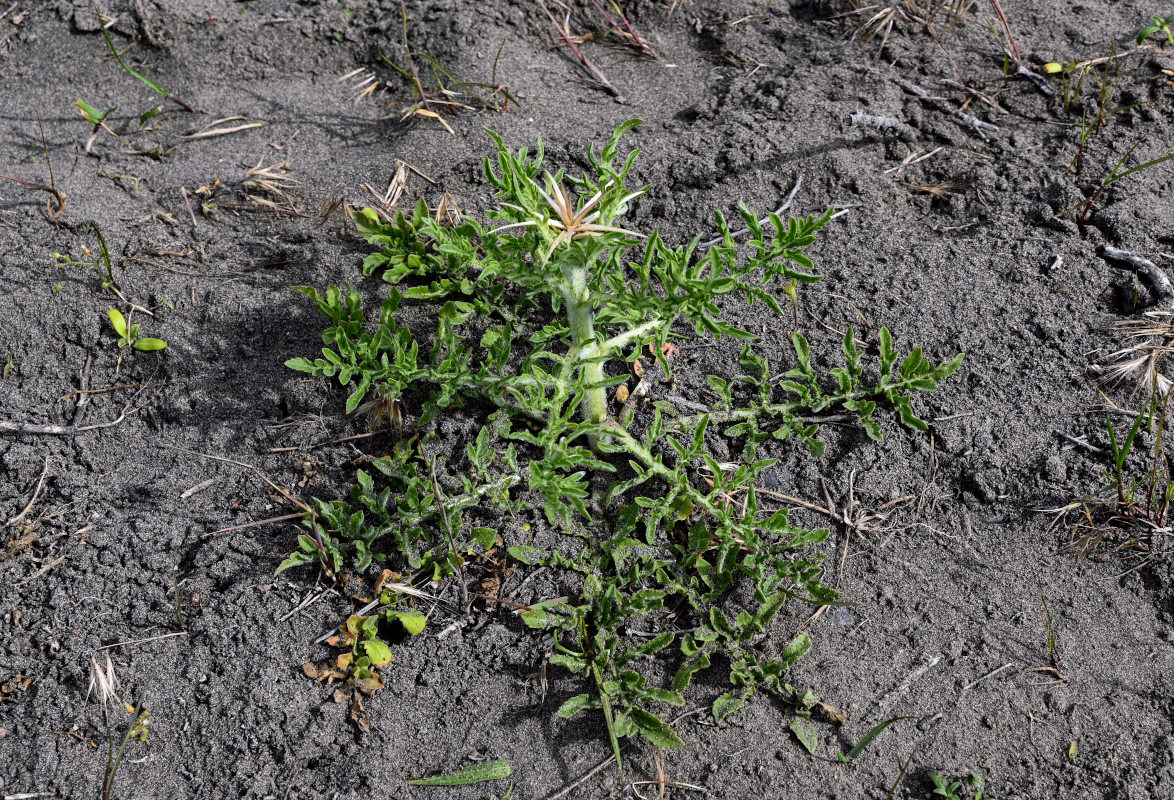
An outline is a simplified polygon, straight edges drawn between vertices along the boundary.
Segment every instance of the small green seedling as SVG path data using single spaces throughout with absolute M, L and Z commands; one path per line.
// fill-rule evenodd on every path
M 1128 176 L 1161 164 L 1174 158 L 1174 151 L 1121 172 L 1122 167 L 1141 143 L 1137 141 L 1103 178 L 1101 183 L 1089 198 L 1083 200 L 1059 213 L 1057 216 L 1062 216 L 1083 206 L 1083 209 L 1077 221 L 1079 225 L 1083 225 L 1086 221 L 1104 190 L 1114 183 Z
M 139 338 L 138 333 L 141 324 L 129 325 L 121 312 L 115 309 L 110 309 L 107 314 L 112 326 L 119 337 L 118 344 L 119 348 L 132 347 L 137 350 L 145 352 L 161 350 L 167 347 L 166 341 L 160 339 L 147 337 Z
M 1170 44 L 1174 45 L 1174 33 L 1171 29 L 1174 24 L 1174 13 L 1164 18 L 1160 17 L 1153 17 L 1153 24 L 1142 29 L 1139 33 L 1137 38 L 1137 42 L 1140 46 L 1151 36 L 1160 32 L 1165 34 Z
M 80 98 L 75 98 L 75 103 L 82 115 L 87 121 L 96 126 L 102 126 L 106 119 L 116 108 L 110 108 L 100 112 L 95 107 L 88 104 Z
M 468 766 L 450 774 L 424 779 L 409 781 L 409 785 L 418 786 L 462 786 L 477 783 L 507 778 L 512 774 L 512 768 L 508 761 L 498 760 Z
M 842 763 L 847 763 L 855 758 L 882 732 L 891 725 L 899 721 L 917 718 L 912 716 L 897 716 L 889 719 L 879 724 L 873 728 L 849 751 L 847 755 L 837 752 L 837 758 Z
M 96 223 L 90 222 L 90 229 L 95 235 L 98 246 L 98 254 L 95 258 L 87 246 L 82 248 L 83 255 L 92 259 L 88 261 L 72 259 L 69 255 L 53 252 L 50 257 L 56 261 L 64 273 L 64 266 L 74 265 L 93 268 L 97 273 L 100 283 L 100 291 L 112 290 L 120 296 L 119 289 L 113 274 L 112 262 L 109 255 L 109 249 L 102 233 Z
M 118 136 L 104 123 L 108 116 L 117 109 L 113 107 L 100 112 L 96 107 L 90 105 L 79 97 L 75 99 L 75 103 L 84 118 L 94 126 L 84 146 L 84 152 L 90 153 L 99 130 L 104 129 L 113 136 Z
M 13 357 L 9 355 L 0 375 L 0 379 L 7 380 L 14 367 L 14 362 Z
M 1062 659 L 1061 654 L 1058 648 L 1054 615 L 1048 606 L 1041 582 L 1039 585 L 1039 595 L 1043 611 L 1043 617 L 1047 634 L 1047 639 L 1046 646 L 1050 662 L 1052 663 L 1054 669 L 1058 669 L 1060 663 Z
M 1096 493 L 1057 509 L 1058 515 L 1053 525 L 1072 511 L 1079 511 L 1080 518 L 1073 527 L 1069 546 L 1081 561 L 1109 544 L 1113 550 L 1143 546 L 1148 536 L 1166 535 L 1169 512 L 1174 501 L 1174 477 L 1167 456 L 1166 435 L 1169 394 L 1158 394 L 1159 385 L 1155 379 L 1154 394 L 1149 403 L 1139 411 L 1128 431 L 1117 430 L 1107 418 L 1111 463 L 1101 471 L 1105 481 Z M 1142 431 L 1152 436 L 1153 445 L 1146 445 L 1144 457 L 1150 464 L 1143 474 L 1126 468 Z
M 945 798 L 945 800 L 964 800 L 964 796 L 957 793 L 965 784 L 961 781 L 950 782 L 939 773 L 934 772 L 929 775 L 934 787 L 931 796 Z M 965 785 L 974 791 L 973 800 L 995 800 L 984 793 L 985 781 L 982 775 L 973 772 L 966 780 Z
M 167 100 L 171 101 L 189 112 L 194 112 L 193 107 L 175 97 L 169 92 L 125 63 L 118 51 L 107 28 L 108 22 L 98 13 L 98 22 L 111 52 L 117 62 L 124 70 Z M 152 118 L 162 112 L 163 106 L 155 106 L 140 116 L 140 128 Z

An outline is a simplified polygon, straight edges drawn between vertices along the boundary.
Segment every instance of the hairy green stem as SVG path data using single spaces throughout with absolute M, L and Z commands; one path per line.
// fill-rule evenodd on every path
M 707 416 L 711 424 L 722 424 L 740 422 L 753 418 L 764 417 L 768 418 L 785 416 L 802 412 L 817 413 L 853 400 L 870 400 L 884 397 L 886 392 L 892 390 L 900 391 L 914 388 L 917 382 L 917 378 L 895 380 L 880 387 L 871 387 L 849 392 L 823 396 L 817 406 L 799 401 L 750 406 L 723 411 L 712 411 L 674 419 L 673 423 L 676 429 L 695 427 L 702 416 Z M 819 422 L 818 418 L 801 418 L 808 421 Z
M 605 378 L 602 360 L 598 359 L 599 352 L 594 327 L 593 311 L 586 287 L 587 268 L 576 268 L 570 275 L 570 286 L 564 287 L 564 294 L 567 304 L 567 316 L 572 338 L 572 358 L 583 361 L 582 374 L 584 385 L 600 384 Z M 596 385 L 586 390 L 583 405 L 583 417 L 587 422 L 602 423 L 607 417 L 606 395 L 603 386 Z

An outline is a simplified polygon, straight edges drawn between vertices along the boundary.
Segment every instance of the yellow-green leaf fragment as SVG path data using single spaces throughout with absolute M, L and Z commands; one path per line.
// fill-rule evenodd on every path
M 126 337 L 127 333 L 127 327 L 125 319 L 121 312 L 115 309 L 111 309 L 106 313 L 116 333 L 121 337 Z
M 426 618 L 424 614 L 417 612 L 402 612 L 398 614 L 398 620 L 407 632 L 411 635 L 415 636 L 422 632 L 426 624 Z
M 161 350 L 167 348 L 167 342 L 160 339 L 148 337 L 136 340 L 133 346 L 136 350 L 148 352 Z
M 807 751 L 813 755 L 816 753 L 819 744 L 818 733 L 814 725 L 809 719 L 802 717 L 796 717 L 791 723 L 789 727 L 792 732 Z
M 499 760 L 469 766 L 450 774 L 423 779 L 408 781 L 409 785 L 420 786 L 460 786 L 499 779 L 508 778 L 513 771 L 508 761 Z
M 392 655 L 390 649 L 384 642 L 377 640 L 369 640 L 362 643 L 364 651 L 373 666 L 379 667 L 384 666 L 392 661 Z

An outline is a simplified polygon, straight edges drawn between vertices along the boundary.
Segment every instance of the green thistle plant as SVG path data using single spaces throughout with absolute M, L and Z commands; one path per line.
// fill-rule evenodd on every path
M 785 317 L 774 292 L 820 279 L 805 251 L 831 216 L 760 220 L 742 207 L 748 239 L 739 246 L 720 212 L 714 215 L 719 239 L 706 250 L 698 239 L 672 248 L 653 230 L 634 259 L 642 236 L 618 223 L 647 188 L 625 188 L 637 151 L 618 159 L 619 138 L 640 121 L 621 124 L 601 151 L 588 150 L 589 174 L 543 173 L 543 149 L 510 151 L 495 133 L 496 158 L 485 160 L 485 174 L 499 201 L 485 226 L 469 216 L 452 225 L 434 218 L 422 201 L 411 215 L 366 209 L 356 215 L 358 230 L 379 249 L 363 262 L 364 275 L 379 273 L 391 287 L 375 321 L 368 322 L 355 289 L 298 287 L 329 320 L 321 359 L 291 358 L 288 367 L 349 385 L 348 412 L 367 404 L 418 409 L 419 440 L 374 463 L 389 485 L 382 489 L 364 472 L 349 501 L 315 502 L 325 528 L 320 542 L 306 535 L 284 565 L 324 560 L 335 572 L 348 559 L 360 568 L 396 557 L 437 577 L 463 575 L 463 555 L 493 544 L 495 531 L 462 521 L 490 503 L 511 514 L 540 506 L 551 527 L 584 537 L 579 552 L 541 551 L 521 543 L 507 548 L 514 559 L 566 575 L 569 598 L 527 607 L 522 621 L 557 635 L 551 661 L 587 678 L 592 690 L 563 705 L 559 714 L 601 711 L 618 760 L 620 739 L 637 733 L 663 748 L 681 741 L 656 708 L 681 705 L 692 678 L 721 656 L 730 669 L 731 689 L 712 705 L 719 720 L 738 709 L 758 690 L 775 693 L 803 714 L 816 700 L 783 681 L 786 672 L 813 644 L 805 633 L 776 650 L 766 634 L 789 598 L 816 604 L 836 603 L 837 593 L 822 585 L 820 558 L 808 552 L 829 534 L 792 526 L 786 510 L 760 510 L 754 484 L 775 461 L 758 455 L 767 439 L 797 439 L 818 456 L 823 450 L 814 416 L 836 407 L 856 416 L 869 438 L 881 439 L 877 404 L 890 406 L 907 428 L 925 429 L 912 404 L 912 393 L 931 391 L 958 368 L 962 357 L 934 366 L 918 349 L 901 359 L 886 328 L 879 333 L 879 376 L 867 380 L 853 330 L 843 337 L 844 366 L 832 371 L 833 387 L 818 376 L 807 339 L 794 333 L 795 366 L 779 377 L 749 342 L 756 337 L 724 319 L 723 306 L 736 296 Z M 720 402 L 709 412 L 686 417 L 660 402 L 640 425 L 609 418 L 606 390 L 627 380 L 628 364 L 647 348 L 662 354 L 670 338 L 696 336 L 744 339 L 737 385 L 719 376 L 707 377 Z M 431 477 L 442 472 L 433 422 L 458 406 L 472 413 L 487 404 L 498 407 L 463 453 L 456 453 L 442 521 Z M 404 301 L 438 303 L 436 332 L 427 353 L 395 316 Z M 642 666 L 678 640 L 682 663 L 668 687 L 657 687 Z M 669 608 L 693 621 L 687 633 L 664 631 L 648 641 L 630 638 L 632 622 L 654 627 Z M 715 429 L 742 442 L 742 464 L 722 465 L 709 453 L 706 438 Z M 612 476 L 607 492 L 594 491 L 593 478 Z M 745 607 L 729 609 L 734 590 Z M 701 489 L 700 469 L 713 478 Z

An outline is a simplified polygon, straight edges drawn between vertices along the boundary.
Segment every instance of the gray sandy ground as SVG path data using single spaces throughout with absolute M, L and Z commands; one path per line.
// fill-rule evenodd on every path
M 343 415 L 340 389 L 286 369 L 282 362 L 320 348 L 320 318 L 290 286 L 354 282 L 375 298 L 382 286 L 358 272 L 367 245 L 312 219 L 225 208 L 202 215 L 198 187 L 238 185 L 249 168 L 289 161 L 295 206 L 309 216 L 339 194 L 359 199 L 358 184 L 385 185 L 402 159 L 434 179 L 409 178 L 410 199 L 450 194 L 473 213 L 491 202 L 479 170 L 490 126 L 515 147 L 543 138 L 553 163 L 572 163 L 623 120 L 639 115 L 637 180 L 653 185 L 631 220 L 676 244 L 711 228 L 712 210 L 773 209 L 801 176 L 797 210 L 852 206 L 826 228 L 813 252 L 824 280 L 801 293 L 801 324 L 828 367 L 846 325 L 871 342 L 882 325 L 938 362 L 964 350 L 964 367 L 937 392 L 918 399 L 929 433 L 907 432 L 886 419 L 886 443 L 873 446 L 856 429 L 830 430 L 828 454 L 815 461 L 780 447 L 776 480 L 789 494 L 846 504 L 850 475 L 863 510 L 912 495 L 868 536 L 836 525 L 826 547 L 829 579 L 856 605 L 817 616 L 800 606 L 777 624 L 780 641 L 804 624 L 817 645 L 790 676 L 846 715 L 843 724 L 819 720 L 820 750 L 811 757 L 787 730 L 783 708 L 762 697 L 720 726 L 702 712 L 678 724 L 686 746 L 663 757 L 666 776 L 722 797 L 882 798 L 912 758 L 894 797 L 929 797 L 929 773 L 985 775 L 994 798 L 1174 798 L 1174 591 L 1168 547 L 1075 562 L 1066 529 L 1035 509 L 1058 507 L 1099 487 L 1108 435 L 1084 366 L 1114 345 L 1101 326 L 1124 317 L 1133 280 L 1095 255 L 1102 243 L 1138 252 L 1169 268 L 1174 247 L 1174 182 L 1169 164 L 1130 176 L 1103 194 L 1086 227 L 1053 216 L 1087 196 L 1134 141 L 1139 162 L 1174 150 L 1174 47 L 1125 52 L 1159 3 L 1004 2 L 1026 64 L 1120 54 L 1119 104 L 1150 103 L 1115 115 L 1074 173 L 1077 132 L 1059 100 L 1004 72 L 984 2 L 943 44 L 977 96 L 966 110 L 999 129 L 981 136 L 903 89 L 909 81 L 957 106 L 965 99 L 950 59 L 917 27 L 898 23 L 884 51 L 849 37 L 860 17 L 835 17 L 848 3 L 682 3 L 632 1 L 624 9 L 662 58 L 642 61 L 623 48 L 584 44 L 627 103 L 580 82 L 535 3 L 409 2 L 412 45 L 469 78 L 488 81 L 500 45 L 498 74 L 520 102 L 501 115 L 473 111 L 448 120 L 454 134 L 428 120 L 397 121 L 410 96 L 376 51 L 399 52 L 399 2 L 109 0 L 104 5 L 126 59 L 196 109 L 169 108 L 141 132 L 137 119 L 157 98 L 113 63 L 87 0 L 17 1 L 0 21 L 0 173 L 39 183 L 49 180 L 39 124 L 67 203 L 54 224 L 40 193 L 0 180 L 0 360 L 14 365 L 0 384 L 0 421 L 61 426 L 123 422 L 71 436 L 0 432 L 0 521 L 18 516 L 48 473 L 32 510 L 0 535 L 0 796 L 97 797 L 106 758 L 95 704 L 85 705 L 91 656 L 110 657 L 124 685 L 148 689 L 151 744 L 134 744 L 119 775 L 118 796 L 140 798 L 483 798 L 506 787 L 408 788 L 406 780 L 493 758 L 513 763 L 516 798 L 547 798 L 609 753 L 600 719 L 559 720 L 551 711 L 581 688 L 574 677 L 553 668 L 543 709 L 534 675 L 547 646 L 504 608 L 479 608 L 471 625 L 439 639 L 446 620 L 396 647 L 385 690 L 368 701 L 372 728 L 364 733 L 300 667 L 329 653 L 313 642 L 351 610 L 349 598 L 331 587 L 309 567 L 273 576 L 295 533 L 289 523 L 209 536 L 211 531 L 289 511 L 251 472 L 192 454 L 215 454 L 255 465 L 279 484 L 325 498 L 344 492 L 364 444 L 308 447 L 364 428 Z M 122 293 L 154 314 L 135 317 L 167 350 L 120 356 L 104 313 L 116 303 L 89 268 L 57 266 L 50 254 L 96 249 L 92 220 L 109 243 Z M 738 345 L 681 350 L 679 391 L 702 397 L 705 374 L 730 374 Z M 739 313 L 777 365 L 790 364 L 787 331 L 755 310 Z M 359 102 L 337 78 L 363 66 L 390 83 L 388 93 Z M 118 108 L 88 154 L 74 155 L 91 132 L 73 102 Z M 609 767 L 568 796 L 621 798 L 630 792 Z M 262 127 L 200 140 L 183 134 L 235 114 Z M 849 765 L 837 760 L 880 719 L 906 714 Z M 655 777 L 653 752 L 632 747 L 625 779 Z M 1049 659 L 1041 591 L 1054 617 L 1060 662 Z M 693 709 L 722 690 L 716 674 L 689 698 Z M 897 128 L 853 124 L 855 112 L 898 119 Z M 537 580 L 521 601 L 555 594 L 554 582 Z M 69 392 L 126 384 L 149 385 L 85 396 Z M 526 542 L 520 525 L 502 527 L 509 544 Z M 175 587 L 183 597 L 183 632 L 175 623 Z M 934 156 L 899 170 L 904 159 L 938 149 Z M 1142 401 L 1111 390 L 1125 408 Z

